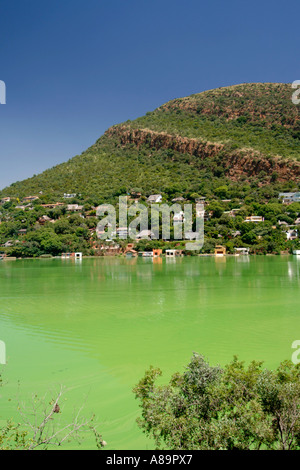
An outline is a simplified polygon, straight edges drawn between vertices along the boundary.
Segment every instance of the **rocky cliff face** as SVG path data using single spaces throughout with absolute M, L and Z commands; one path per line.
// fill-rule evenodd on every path
M 228 152 L 225 152 L 224 145 L 216 143 L 206 142 L 194 139 L 157 132 L 147 129 L 133 129 L 128 126 L 123 125 L 121 126 L 115 126 L 107 130 L 105 134 L 110 137 L 115 137 L 120 141 L 121 145 L 134 144 L 138 148 L 142 145 L 146 145 L 157 149 L 161 148 L 168 149 L 184 154 L 188 154 L 193 155 L 201 159 L 221 157 L 222 166 L 225 168 L 225 173 L 231 180 L 238 180 L 243 177 L 258 176 L 261 172 L 265 172 L 265 183 L 268 183 L 275 173 L 277 180 L 282 182 L 291 180 L 295 181 L 299 179 L 300 175 L 300 162 L 289 160 L 278 157 L 268 158 L 256 151 L 245 149 Z

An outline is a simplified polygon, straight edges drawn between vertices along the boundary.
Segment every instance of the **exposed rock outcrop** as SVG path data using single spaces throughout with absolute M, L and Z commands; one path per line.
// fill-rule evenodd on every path
M 138 148 L 144 144 L 157 149 L 163 148 L 172 150 L 180 153 L 193 155 L 201 159 L 211 158 L 213 159 L 222 155 L 221 163 L 225 170 L 226 175 L 233 180 L 238 180 L 243 176 L 253 177 L 257 176 L 262 172 L 266 173 L 265 183 L 268 183 L 272 175 L 276 175 L 277 181 L 297 180 L 300 176 L 300 162 L 284 159 L 280 156 L 276 157 L 265 157 L 260 153 L 251 149 L 242 149 L 228 152 L 224 152 L 224 145 L 217 143 L 207 142 L 197 139 L 156 132 L 148 129 L 136 129 L 123 125 L 121 126 L 114 126 L 107 130 L 105 134 L 112 137 L 117 137 L 121 145 L 134 144 Z

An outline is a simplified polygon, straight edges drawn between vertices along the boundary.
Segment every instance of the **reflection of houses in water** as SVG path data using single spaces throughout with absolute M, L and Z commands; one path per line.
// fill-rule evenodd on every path
M 288 276 L 290 279 L 297 278 L 299 279 L 300 278 L 298 262 L 300 263 L 300 256 L 296 256 L 298 257 L 296 258 L 297 262 L 296 265 L 293 261 L 289 261 L 288 264 Z
M 216 256 L 214 257 L 215 263 L 215 265 L 220 276 L 221 275 L 222 275 L 224 270 L 226 269 L 227 258 L 228 257 L 220 255 L 222 256 Z
M 133 256 L 129 255 L 129 257 L 126 253 L 126 265 L 136 265 L 137 261 L 137 256 Z
M 239 263 L 250 263 L 250 255 L 245 255 L 241 256 L 236 256 L 236 261 Z
M 294 276 L 294 275 L 292 263 L 288 262 L 288 276 L 291 280 Z
M 151 267 L 150 267 L 147 262 L 146 264 L 142 263 L 143 264 L 138 263 L 136 266 L 136 275 L 143 280 L 148 280 L 146 281 L 152 280 L 153 274 L 153 270 L 151 265 Z M 150 261 L 152 266 L 152 258 L 145 261 Z
M 178 260 L 178 258 L 174 257 L 170 257 L 166 256 L 166 263 L 168 264 L 172 264 L 170 263 L 175 264 Z
M 146 251 L 144 252 L 140 252 L 138 253 L 139 257 L 148 258 L 152 258 L 153 256 L 153 252 L 151 251 Z
M 215 262 L 218 264 L 222 264 L 226 263 L 227 259 L 226 256 L 222 256 L 222 255 L 220 256 L 215 256 Z

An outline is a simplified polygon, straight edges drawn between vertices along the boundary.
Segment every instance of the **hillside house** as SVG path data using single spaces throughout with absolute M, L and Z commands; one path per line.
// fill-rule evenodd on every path
M 234 250 L 236 255 L 249 255 L 250 249 L 247 247 L 235 247 Z
M 182 211 L 179 212 L 174 214 L 173 221 L 173 223 L 174 225 L 181 224 L 183 223 L 185 219 L 184 216 L 184 212 Z
M 241 236 L 241 232 L 238 230 L 232 232 L 232 236 L 235 238 L 239 236 Z
M 279 220 L 278 223 L 279 226 L 289 226 L 289 224 L 285 221 L 283 221 Z
M 252 215 L 254 216 L 245 217 L 247 218 L 243 221 L 246 222 L 250 222 L 257 223 L 264 222 L 264 217 L 260 216 Z
M 279 195 L 278 199 L 282 201 L 283 204 L 290 204 L 294 202 L 300 202 L 300 192 L 291 192 L 287 193 L 279 193 Z
M 162 202 L 162 195 L 158 194 L 154 195 L 150 195 L 147 200 L 147 202 L 151 204 L 152 203 L 158 203 Z
M 205 202 L 206 198 L 202 196 L 201 196 L 195 199 L 195 201 L 196 204 L 203 204 L 203 205 L 207 204 L 206 200 Z
M 64 206 L 66 205 L 63 203 L 56 202 L 58 203 L 45 204 L 41 204 L 41 207 L 52 209 L 56 209 L 54 208 Z
M 113 256 L 119 254 L 121 249 L 119 245 L 115 243 L 113 243 L 109 245 L 102 245 L 100 249 L 105 256 Z
M 136 199 L 137 199 L 137 200 L 141 198 L 142 194 L 141 192 L 132 191 L 130 194 L 131 198 Z
M 38 223 L 41 225 L 45 225 L 46 221 L 47 222 L 55 223 L 55 221 L 46 215 L 44 215 L 38 219 Z
M 119 227 L 121 228 L 117 228 L 116 233 L 119 238 L 123 239 L 127 239 L 128 237 L 128 228 L 126 227 Z
M 138 235 L 137 233 L 136 240 L 145 239 L 152 239 L 150 238 L 154 237 L 154 233 L 150 230 L 142 230 Z
M 6 197 L 6 198 L 1 199 L 1 204 L 4 204 L 11 201 L 11 198 L 10 197 Z
M 233 209 L 231 210 L 222 212 L 224 213 L 222 214 L 228 215 L 230 217 L 236 217 L 237 214 L 240 209 Z
M 82 205 L 74 204 L 70 204 L 68 205 L 67 206 L 67 211 L 75 212 L 79 212 L 82 211 L 84 206 Z
M 179 197 L 172 199 L 172 202 L 176 203 L 179 202 L 184 202 L 185 199 L 182 197 Z
M 286 239 L 289 240 L 294 240 L 298 238 L 298 231 L 296 230 L 288 230 L 286 233 L 285 231 L 286 235 Z
M 23 200 L 23 202 L 31 202 L 36 200 L 40 198 L 37 196 L 27 196 L 29 197 L 24 197 Z

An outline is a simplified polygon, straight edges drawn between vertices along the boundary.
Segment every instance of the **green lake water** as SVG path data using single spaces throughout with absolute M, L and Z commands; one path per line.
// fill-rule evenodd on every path
M 17 393 L 25 403 L 30 403 L 32 392 L 42 396 L 48 390 L 57 390 L 62 383 L 67 389 L 61 419 L 69 420 L 74 410 L 84 404 L 83 414 L 95 413 L 103 437 L 108 443 L 107 449 L 152 449 L 154 444 L 142 434 L 135 422 L 140 410 L 131 390 L 150 365 L 161 367 L 166 382 L 175 371 L 182 371 L 194 351 L 202 354 L 213 364 L 224 365 L 236 355 L 247 362 L 253 359 L 264 361 L 268 368 L 276 367 L 280 361 L 291 358 L 293 341 L 300 339 L 300 259 L 295 256 L 240 257 L 223 258 L 199 257 L 157 260 L 109 258 L 85 259 L 81 262 L 57 260 L 19 260 L 15 262 L 0 262 L 0 339 L 6 343 L 8 363 L 0 368 L 6 385 L 0 390 L 0 419 L 12 417 L 19 421 L 15 398 Z M 87 439 L 81 448 L 95 447 L 92 439 Z

